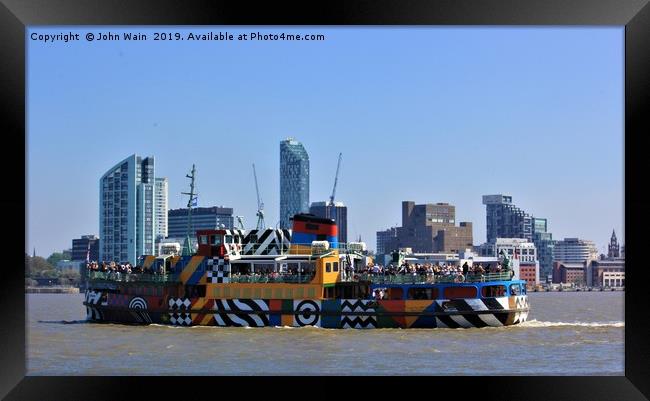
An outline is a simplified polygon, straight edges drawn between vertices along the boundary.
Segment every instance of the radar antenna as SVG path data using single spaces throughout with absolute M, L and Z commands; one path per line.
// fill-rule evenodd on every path
M 189 197 L 187 205 L 188 211 L 188 221 L 185 242 L 183 247 L 182 256 L 189 256 L 193 254 L 191 243 L 192 216 L 192 206 L 196 206 L 197 199 L 198 193 L 194 193 L 194 187 L 195 183 L 196 173 L 195 165 L 193 163 L 191 173 L 185 176 L 190 179 L 190 193 L 182 192 L 181 194 L 190 196 Z

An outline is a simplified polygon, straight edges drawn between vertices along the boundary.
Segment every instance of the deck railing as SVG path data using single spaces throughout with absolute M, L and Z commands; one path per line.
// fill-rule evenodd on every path
M 93 280 L 100 280 L 118 282 L 136 282 L 159 283 L 174 282 L 178 281 L 178 274 L 165 274 L 129 273 L 131 274 L 124 273 L 112 272 L 90 271 L 88 273 L 88 279 Z
M 251 275 L 231 276 L 229 282 L 232 283 L 308 283 L 312 281 L 315 275 L 293 275 L 285 274 L 277 277 L 267 276 Z
M 432 274 L 421 275 L 405 274 L 390 275 L 382 274 L 359 274 L 346 281 L 369 281 L 373 284 L 424 284 L 447 283 L 470 283 L 494 281 L 511 279 L 511 273 L 509 272 L 496 273 L 474 274 L 469 274 L 463 277 L 453 274 L 448 275 Z

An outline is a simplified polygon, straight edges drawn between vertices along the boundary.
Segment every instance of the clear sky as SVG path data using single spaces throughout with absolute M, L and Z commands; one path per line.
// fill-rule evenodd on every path
M 485 207 L 481 202 L 482 194 L 512 194 L 513 203 L 537 217 L 547 217 L 554 238 L 577 237 L 595 241 L 602 253 L 613 228 L 623 241 L 624 81 L 624 31 L 622 27 L 508 27 L 408 27 L 321 27 L 105 28 L 38 27 L 28 30 L 27 223 L 27 252 L 45 256 L 69 247 L 73 238 L 98 232 L 99 178 L 112 166 L 133 153 L 155 157 L 156 176 L 169 177 L 169 206 L 177 209 L 188 201 L 179 193 L 188 189 L 185 175 L 196 163 L 199 206 L 232 206 L 251 228 L 255 225 L 256 199 L 251 163 L 255 162 L 268 225 L 275 225 L 279 215 L 279 141 L 291 135 L 303 143 L 311 158 L 310 201 L 325 201 L 331 193 L 339 151 L 344 154 L 335 198 L 348 206 L 348 238 L 362 237 L 374 250 L 375 232 L 401 223 L 401 200 L 412 200 L 418 203 L 448 202 L 456 206 L 456 220 L 474 222 L 474 244 L 485 242 Z M 153 41 L 153 32 L 201 33 L 226 31 L 234 34 L 256 32 L 325 34 L 325 41 Z M 86 32 L 147 32 L 148 41 L 85 41 Z M 71 31 L 80 33 L 80 41 L 47 43 L 30 40 L 30 34 L 56 34 Z

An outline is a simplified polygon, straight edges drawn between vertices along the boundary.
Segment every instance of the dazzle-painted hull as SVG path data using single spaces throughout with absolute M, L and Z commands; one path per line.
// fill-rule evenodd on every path
M 274 326 L 340 328 L 445 328 L 498 327 L 526 322 L 529 310 L 527 295 L 447 300 L 381 300 L 339 299 L 325 300 L 303 299 L 234 299 L 180 298 L 165 296 L 136 296 L 87 290 L 85 302 L 89 321 L 135 324 L 165 324 L 183 326 L 257 327 Z

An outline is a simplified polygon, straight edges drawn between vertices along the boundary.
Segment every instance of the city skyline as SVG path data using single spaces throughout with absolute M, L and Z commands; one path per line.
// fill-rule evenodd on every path
M 554 239 L 577 237 L 594 241 L 604 254 L 613 228 L 624 246 L 623 207 L 623 28 L 411 28 L 319 29 L 329 38 L 323 43 L 182 44 L 86 43 L 44 47 L 28 41 L 27 236 L 26 252 L 45 255 L 68 248 L 71 239 L 98 233 L 97 179 L 115 163 L 134 153 L 156 157 L 156 176 L 169 178 L 169 209 L 181 208 L 187 200 L 179 193 L 187 190 L 184 175 L 196 162 L 199 205 L 234 207 L 234 215 L 244 215 L 247 228 L 254 228 L 256 207 L 255 186 L 246 166 L 255 161 L 269 227 L 279 220 L 278 142 L 291 135 L 301 142 L 310 156 L 310 202 L 329 199 L 338 152 L 346 153 L 336 197 L 349 207 L 348 237 L 361 237 L 375 250 L 375 232 L 400 224 L 402 199 L 423 203 L 447 202 L 456 205 L 457 220 L 473 222 L 474 243 L 484 243 L 486 215 L 481 195 L 507 192 L 526 212 L 546 218 Z M 229 57 L 229 65 L 218 62 Z

